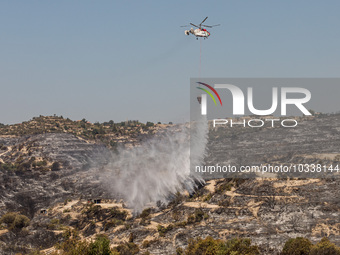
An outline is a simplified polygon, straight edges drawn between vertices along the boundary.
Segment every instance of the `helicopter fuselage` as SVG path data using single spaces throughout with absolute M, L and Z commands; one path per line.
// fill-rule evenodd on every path
M 199 29 L 201 28 L 195 29 L 191 28 L 190 30 L 185 30 L 185 34 L 188 35 L 190 34 L 188 33 L 190 33 L 196 36 L 197 37 L 202 37 L 207 38 L 211 35 L 210 34 L 206 29 Z
M 205 29 L 195 29 L 194 31 L 194 35 L 197 37 L 209 37 L 210 35 L 210 33 Z
M 221 24 L 213 25 L 205 25 L 207 24 L 202 25 L 208 18 L 207 16 L 200 24 L 196 25 L 192 23 L 189 24 L 197 28 L 195 29 L 191 28 L 190 30 L 186 30 L 184 31 L 186 35 L 189 35 L 190 33 L 196 36 L 196 39 L 198 39 L 198 37 L 204 38 L 205 39 L 209 37 L 210 35 L 210 34 L 204 27 L 212 28 L 213 27 L 218 26 Z M 183 27 L 188 27 L 188 25 L 184 25 L 186 26 L 180 26 Z

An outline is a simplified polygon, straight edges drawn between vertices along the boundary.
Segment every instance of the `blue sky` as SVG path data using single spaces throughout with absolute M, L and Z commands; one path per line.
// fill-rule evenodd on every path
M 93 122 L 98 121 L 136 119 L 142 121 L 181 122 L 189 119 L 189 78 L 199 76 L 200 43 L 202 47 L 202 77 L 339 77 L 340 63 L 340 14 L 340 1 L 268 1 L 115 1 L 17 1 L 0 1 L 0 122 L 5 124 L 16 123 L 41 115 L 61 115 L 75 120 L 85 118 Z M 197 41 L 191 36 L 185 36 L 182 26 L 190 22 L 198 23 L 208 15 L 207 24 L 222 24 L 210 30 L 212 36 L 207 40 Z

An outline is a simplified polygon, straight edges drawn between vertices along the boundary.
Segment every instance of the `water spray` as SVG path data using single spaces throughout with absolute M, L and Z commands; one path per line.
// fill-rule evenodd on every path
M 208 128 L 206 118 L 192 124 L 190 128 L 184 125 L 170 128 L 165 132 L 150 139 L 144 142 L 140 146 L 127 150 L 120 150 L 117 155 L 112 156 L 103 177 L 103 181 L 111 194 L 117 198 L 122 198 L 129 208 L 131 208 L 136 212 L 140 212 L 144 207 L 154 205 L 159 201 L 163 203 L 169 202 L 169 197 L 178 192 L 188 191 L 190 194 L 194 191 L 197 182 L 204 182 L 201 176 L 190 173 L 190 159 L 196 164 L 201 163 L 204 157 L 205 148 L 207 141 L 207 134 Z M 193 136 L 190 140 L 190 134 Z

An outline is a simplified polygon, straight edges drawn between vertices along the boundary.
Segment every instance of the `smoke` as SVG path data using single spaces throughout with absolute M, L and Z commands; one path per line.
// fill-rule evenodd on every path
M 166 130 L 163 134 L 157 135 L 149 140 L 144 142 L 140 146 L 127 150 L 120 150 L 116 156 L 113 156 L 106 168 L 106 174 L 104 179 L 110 192 L 116 197 L 120 197 L 126 202 L 128 207 L 132 208 L 135 212 L 139 212 L 146 206 L 153 205 L 158 201 L 167 203 L 173 193 L 187 191 L 192 192 L 196 185 L 196 181 L 204 182 L 202 178 L 198 175 L 194 175 L 190 173 L 190 162 L 196 164 L 203 160 L 207 138 L 208 127 L 206 117 L 192 124 L 190 128 L 184 125 Z

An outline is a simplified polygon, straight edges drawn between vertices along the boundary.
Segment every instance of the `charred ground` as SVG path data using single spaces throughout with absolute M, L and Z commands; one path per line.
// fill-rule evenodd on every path
M 112 249 L 120 247 L 131 252 L 121 254 L 148 254 L 176 254 L 187 248 L 191 238 L 205 238 L 209 235 L 215 239 L 228 240 L 235 238 L 251 238 L 252 244 L 257 245 L 261 254 L 279 254 L 288 238 L 305 237 L 315 243 L 326 237 L 335 244 L 340 245 L 340 182 L 338 178 L 316 179 L 305 179 L 299 178 L 281 179 L 273 178 L 241 179 L 223 178 L 210 180 L 193 195 L 183 194 L 172 194 L 172 201 L 167 205 L 160 203 L 154 207 L 145 209 L 141 214 L 137 215 L 126 207 L 124 202 L 109 196 L 103 188 L 93 169 L 97 171 L 106 164 L 106 156 L 115 151 L 115 146 L 138 146 L 139 142 L 165 130 L 166 125 L 154 125 L 134 124 L 112 127 L 114 123 L 92 124 L 84 120 L 75 122 L 64 118 L 55 117 L 40 117 L 19 125 L 0 127 L 0 150 L 0 218 L 9 213 L 16 214 L 7 216 L 9 222 L 12 216 L 13 223 L 2 222 L 0 230 L 0 254 L 28 253 L 39 250 L 48 255 L 62 250 L 62 245 L 72 238 L 89 242 L 93 241 L 98 234 L 105 234 L 108 238 Z M 322 147 L 317 150 L 313 137 L 300 136 L 297 140 L 281 139 L 282 134 L 280 129 L 262 129 L 255 132 L 250 129 L 226 131 L 212 130 L 209 135 L 208 151 L 218 146 L 218 138 L 223 138 L 223 151 L 236 164 L 255 159 L 260 163 L 283 162 L 308 162 L 339 163 L 338 134 L 339 114 L 308 120 L 308 129 L 320 124 L 328 126 L 327 132 L 314 133 L 315 137 L 322 142 Z M 251 141 L 248 136 L 253 136 L 257 143 L 267 149 L 270 142 L 260 137 L 276 137 L 280 144 L 261 157 L 247 149 L 245 158 L 239 158 L 244 151 L 244 146 L 228 147 L 228 144 L 241 144 L 245 140 Z M 292 143 L 302 145 L 300 151 L 292 150 Z

